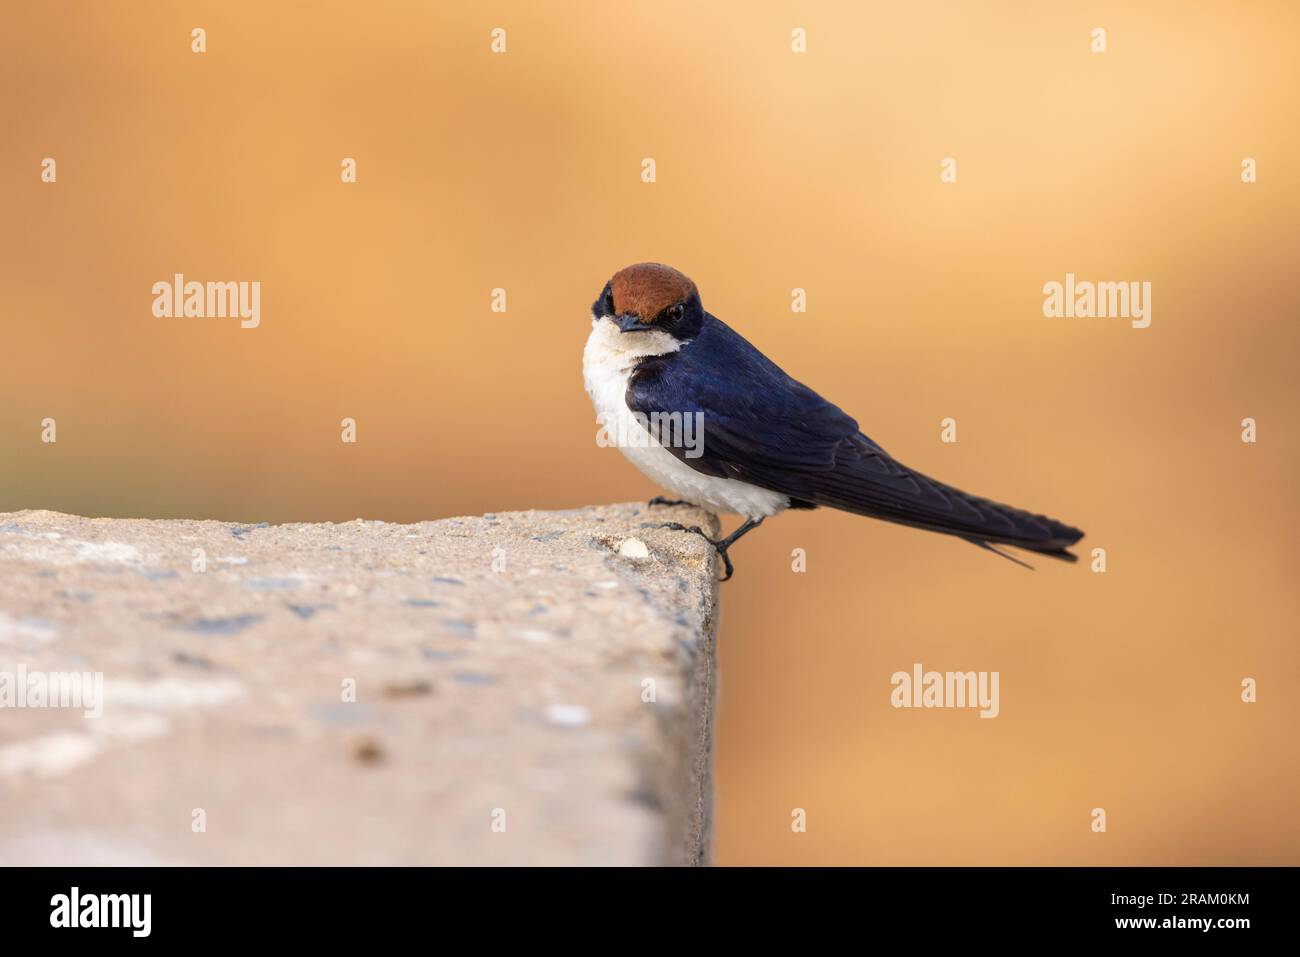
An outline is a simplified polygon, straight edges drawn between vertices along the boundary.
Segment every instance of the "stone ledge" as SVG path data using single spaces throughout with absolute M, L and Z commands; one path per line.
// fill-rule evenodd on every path
M 235 525 L 220 522 L 88 519 L 44 511 L 0 513 L 0 679 L 31 694 L 44 673 L 103 673 L 102 717 L 71 708 L 16 707 L 0 701 L 0 864 L 675 864 L 707 861 L 717 576 L 712 550 L 700 537 L 648 526 L 669 519 L 716 530 L 715 519 L 694 509 L 619 505 L 560 512 L 522 512 L 403 525 L 361 520 L 345 524 Z

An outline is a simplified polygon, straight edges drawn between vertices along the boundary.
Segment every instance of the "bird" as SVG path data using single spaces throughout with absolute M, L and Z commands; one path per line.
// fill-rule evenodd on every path
M 903 465 L 861 431 L 855 419 L 783 370 L 725 322 L 705 310 L 696 283 L 670 265 L 646 262 L 626 266 L 610 278 L 591 307 L 592 326 L 583 354 L 584 382 L 602 431 L 639 470 L 673 496 L 652 498 L 650 506 L 691 504 L 717 514 L 737 514 L 743 522 L 732 534 L 717 540 L 698 527 L 667 521 L 661 527 L 705 536 L 725 565 L 724 582 L 735 574 L 729 548 L 765 520 L 788 509 L 829 508 L 957 537 L 1026 567 L 1032 567 L 997 546 L 1010 546 L 1070 563 L 1078 559 L 1067 549 L 1083 538 L 1083 531 L 1054 519 L 964 492 Z

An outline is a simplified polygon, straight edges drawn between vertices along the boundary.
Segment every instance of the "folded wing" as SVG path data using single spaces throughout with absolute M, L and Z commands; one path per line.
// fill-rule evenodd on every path
M 676 355 L 644 363 L 631 378 L 627 393 L 628 406 L 649 416 L 656 412 L 701 413 L 703 432 L 702 455 L 687 456 L 688 448 L 668 446 L 685 464 L 706 474 L 737 479 L 790 496 L 795 505 L 828 507 L 960 537 L 978 544 L 1007 544 L 1072 561 L 1075 557 L 1064 550 L 1082 537 L 1083 532 L 1059 521 L 961 491 L 902 465 L 860 431 L 854 419 L 788 375 L 722 322 L 711 317 L 702 335 Z

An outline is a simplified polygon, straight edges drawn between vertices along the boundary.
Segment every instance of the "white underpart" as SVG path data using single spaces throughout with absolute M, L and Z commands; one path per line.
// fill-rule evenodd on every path
M 627 406 L 625 397 L 629 377 L 639 359 L 678 351 L 683 345 L 663 332 L 621 332 L 612 320 L 593 318 L 593 328 L 585 347 L 583 366 L 585 385 L 594 405 L 599 423 L 611 437 L 634 434 L 645 431 Z M 774 515 L 788 507 L 788 497 L 741 481 L 705 475 L 685 464 L 666 448 L 653 444 L 638 445 L 620 444 L 619 449 L 638 469 L 669 492 L 673 498 L 685 500 L 716 513 L 738 514 L 753 519 Z

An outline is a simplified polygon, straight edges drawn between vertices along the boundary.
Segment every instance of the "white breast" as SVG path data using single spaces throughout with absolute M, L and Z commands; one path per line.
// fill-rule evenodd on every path
M 595 408 L 598 422 L 610 438 L 644 433 L 644 429 L 627 407 L 625 397 L 629 376 L 640 358 L 674 352 L 683 347 L 670 336 L 659 332 L 621 332 L 611 320 L 593 320 L 593 328 L 585 346 L 583 363 L 585 386 Z M 657 445 L 620 442 L 618 448 L 636 467 L 676 498 L 686 500 L 716 513 L 734 513 L 750 518 L 767 517 L 788 508 L 788 497 L 741 481 L 704 475 L 685 464 L 667 449 Z

